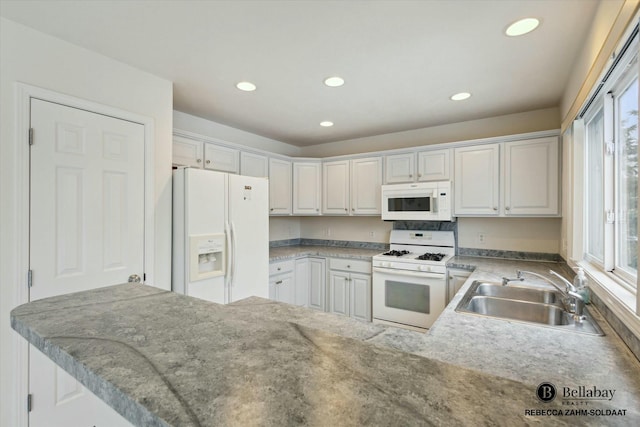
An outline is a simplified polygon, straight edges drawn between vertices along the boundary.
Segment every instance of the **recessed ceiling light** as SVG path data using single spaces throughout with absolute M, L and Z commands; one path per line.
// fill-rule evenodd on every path
M 465 100 L 471 97 L 471 94 L 467 92 L 463 92 L 452 95 L 450 98 L 451 100 L 458 101 Z
M 337 76 L 333 76 L 325 79 L 324 82 L 325 85 L 331 87 L 338 87 L 343 85 L 344 83 L 344 79 L 341 79 L 343 78 Z
M 525 18 L 512 23 L 505 31 L 506 36 L 518 36 L 526 34 L 536 29 L 539 25 L 540 21 L 535 18 Z
M 244 91 L 255 91 L 256 89 L 256 85 L 250 82 L 244 81 L 236 84 L 236 87 L 241 90 Z
M 320 121 L 320 126 L 325 127 L 330 127 L 334 125 L 334 123 L 330 121 L 322 121 L 321 123 Z

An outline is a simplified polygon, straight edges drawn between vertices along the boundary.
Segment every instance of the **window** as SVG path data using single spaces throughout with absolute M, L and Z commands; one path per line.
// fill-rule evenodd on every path
M 623 58 L 617 65 L 617 72 L 612 72 L 603 89 L 583 116 L 585 133 L 585 167 L 584 171 L 585 195 L 584 229 L 585 233 L 584 245 L 585 259 L 598 268 L 616 276 L 627 289 L 634 290 L 636 286 L 638 263 L 638 80 L 637 55 L 633 56 L 631 52 L 637 52 L 637 43 L 634 48 L 628 50 L 630 59 Z

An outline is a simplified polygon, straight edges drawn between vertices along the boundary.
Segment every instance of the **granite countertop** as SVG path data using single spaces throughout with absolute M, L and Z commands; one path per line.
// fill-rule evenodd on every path
M 315 256 L 332 258 L 347 258 L 360 259 L 370 261 L 373 256 L 385 251 L 380 249 L 372 249 L 364 247 L 360 248 L 352 247 L 335 246 L 313 245 L 295 245 L 293 246 L 272 247 L 269 251 L 270 262 L 279 261 L 307 256 Z
M 452 266 L 476 269 L 428 333 L 424 334 L 365 322 L 254 297 L 224 306 L 140 285 L 126 284 L 36 301 L 12 310 L 12 327 L 136 426 L 283 425 L 640 425 L 640 364 L 596 311 L 590 311 L 607 335 L 603 337 L 575 334 L 542 327 L 457 313 L 455 307 L 473 279 L 498 280 L 520 268 L 543 273 L 559 264 L 455 257 Z M 551 382 L 558 387 L 615 389 L 612 401 L 570 401 L 584 406 L 567 406 L 567 400 L 540 403 L 534 391 L 541 382 Z M 549 416 L 524 412 L 528 410 L 577 410 L 626 411 L 624 416 Z

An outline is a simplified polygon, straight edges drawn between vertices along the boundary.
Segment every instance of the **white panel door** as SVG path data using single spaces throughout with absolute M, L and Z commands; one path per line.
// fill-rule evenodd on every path
M 471 215 L 494 216 L 499 215 L 500 202 L 499 197 L 500 191 L 500 144 L 489 144 L 480 146 L 464 147 L 455 149 L 455 172 L 454 189 L 455 204 L 454 209 L 457 216 Z
M 558 137 L 519 141 L 505 143 L 505 172 L 504 189 L 505 193 L 504 211 L 505 215 L 555 215 L 559 214 L 558 178 L 559 174 L 559 166 L 558 162 L 559 154 Z
M 349 301 L 350 295 L 349 282 L 350 280 L 349 273 L 340 272 L 331 270 L 329 274 L 330 276 L 330 312 L 347 316 L 349 316 Z
M 321 191 L 321 163 L 297 162 L 293 163 L 293 214 L 298 215 L 320 215 Z
M 351 213 L 355 215 L 381 215 L 381 196 L 382 174 L 382 157 L 372 157 L 368 158 L 356 159 L 351 161 Z
M 349 215 L 349 175 L 350 165 L 348 160 L 323 163 L 323 213 L 328 214 Z
M 371 275 L 352 273 L 350 276 L 350 316 L 365 321 L 371 321 L 371 285 Z
M 295 304 L 299 306 L 307 306 L 309 299 L 308 290 L 309 292 L 309 258 L 303 258 L 295 260 Z
M 31 101 L 31 124 L 34 134 L 34 143 L 31 147 L 30 244 L 30 268 L 33 272 L 33 286 L 30 290 L 30 301 L 47 297 L 125 282 L 133 273 L 143 278 L 144 229 L 144 129 L 142 125 L 35 99 Z M 31 427 L 80 425 L 113 426 L 130 424 L 31 345 L 29 367 L 29 388 L 34 400 L 29 419 Z
M 174 135 L 172 147 L 172 164 L 180 166 L 187 166 L 201 168 L 203 167 L 203 142 L 176 136 Z
M 204 167 L 207 169 L 237 174 L 239 171 L 239 151 L 234 149 L 215 145 L 215 144 L 206 143 L 204 146 L 204 156 L 205 160 Z
M 308 304 L 309 308 L 325 311 L 326 303 L 326 260 L 322 258 L 308 258 L 308 280 L 309 288 Z
M 292 163 L 289 161 L 272 158 L 269 161 L 269 202 L 270 214 L 291 214 L 292 210 Z
M 420 152 L 418 154 L 418 181 L 427 181 L 450 180 L 450 153 L 451 149 L 444 149 L 442 150 L 436 150 Z
M 415 181 L 415 153 L 402 153 L 404 154 L 391 155 L 385 156 L 385 180 L 386 184 L 409 182 Z
M 241 152 L 240 158 L 241 175 L 258 177 L 262 177 L 269 178 L 268 169 L 268 158 L 262 155 L 246 152 Z

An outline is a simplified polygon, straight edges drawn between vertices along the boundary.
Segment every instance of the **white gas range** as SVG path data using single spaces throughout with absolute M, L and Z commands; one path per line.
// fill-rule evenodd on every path
M 425 332 L 433 323 L 444 309 L 447 300 L 446 271 L 446 264 L 455 254 L 455 239 L 453 231 L 392 230 L 390 238 L 390 251 L 373 257 L 373 268 L 372 311 L 373 321 Z

